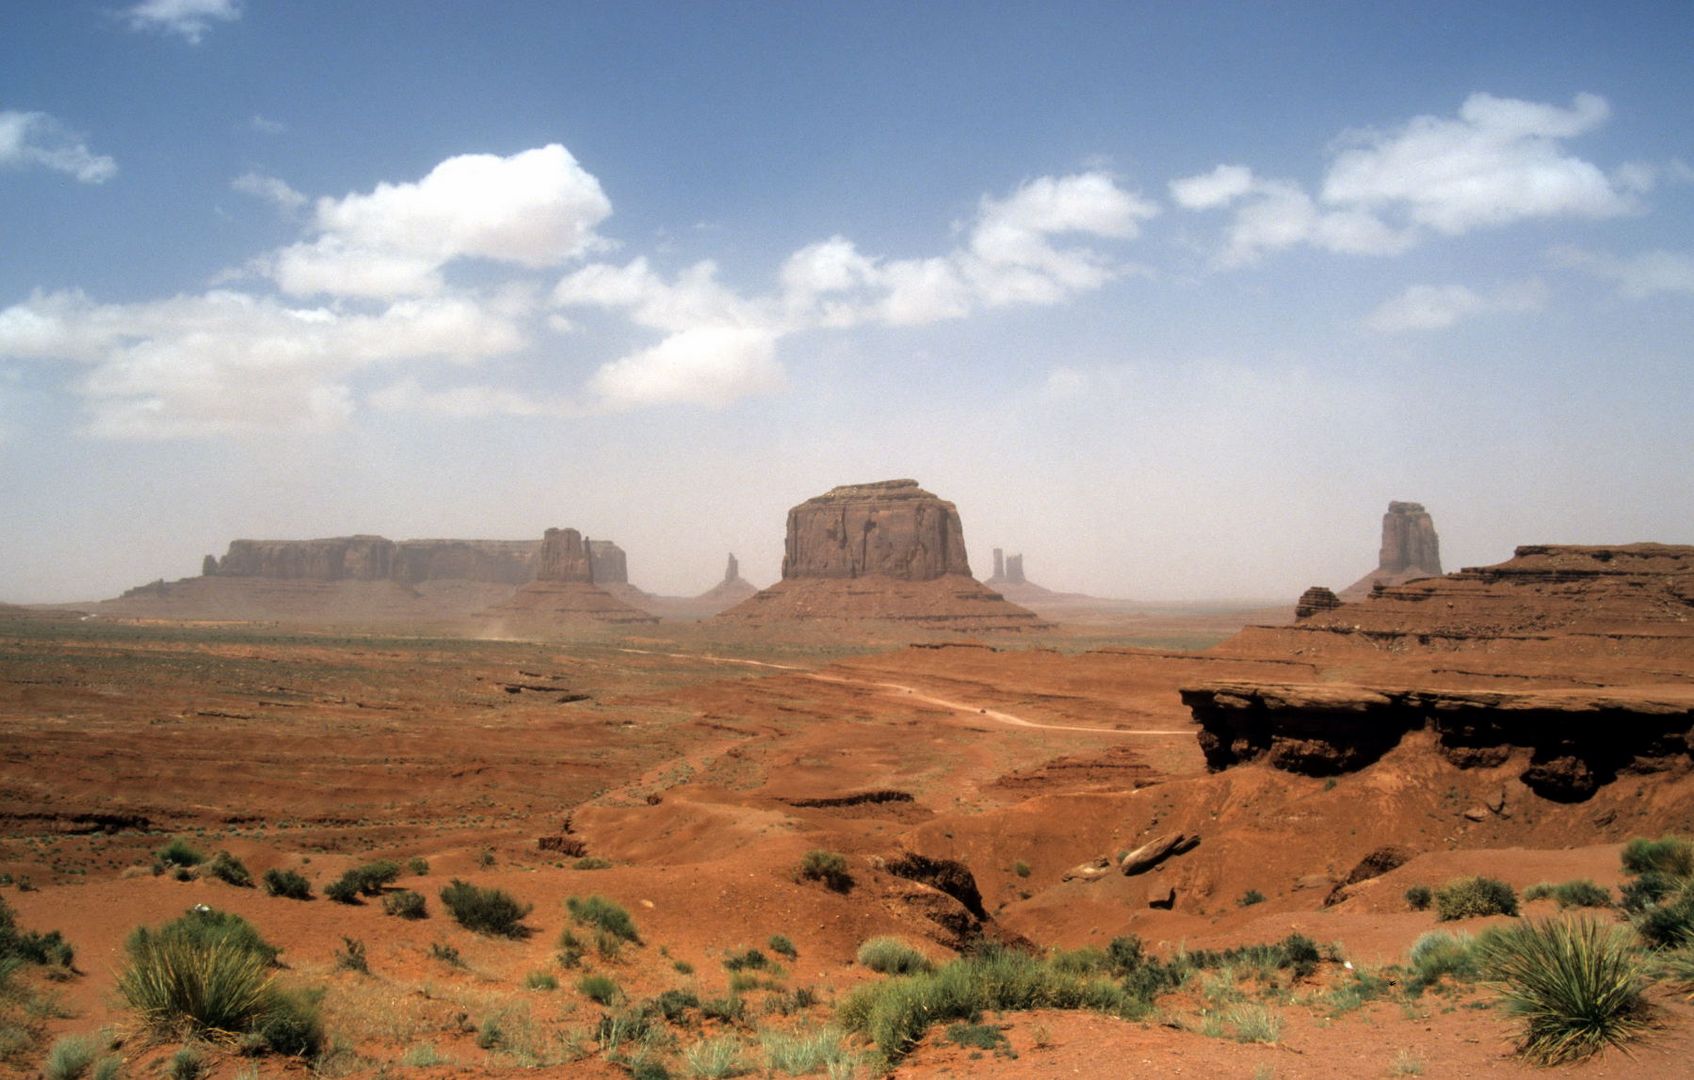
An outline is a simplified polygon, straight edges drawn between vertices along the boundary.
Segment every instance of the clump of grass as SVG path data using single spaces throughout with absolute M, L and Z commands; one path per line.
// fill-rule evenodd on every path
M 74 950 L 58 930 L 45 932 L 25 931 L 18 927 L 14 910 L 0 897 L 0 972 L 8 977 L 16 966 L 26 962 L 38 965 L 56 965 L 69 970 L 74 961 Z M 6 981 L 0 976 L 0 986 Z
M 219 850 L 205 866 L 206 873 L 233 886 L 244 888 L 254 887 L 254 882 L 247 868 L 239 859 L 226 850 Z
M 1578 879 L 1557 884 L 1546 882 L 1539 883 L 1525 890 L 1522 897 L 1526 902 L 1548 898 L 1555 900 L 1561 910 L 1573 907 L 1607 908 L 1612 906 L 1612 898 L 1609 890 L 1588 879 Z
M 1250 1003 L 1232 1008 L 1224 1018 L 1234 1030 L 1232 1035 L 1236 1041 L 1244 1043 L 1274 1044 L 1279 1041 L 1282 1029 L 1282 1018 L 1262 1005 Z
M 262 879 L 264 891 L 269 895 L 301 900 L 310 900 L 312 895 L 311 885 L 307 879 L 296 871 L 272 868 L 265 873 Z
M 592 856 L 585 856 L 575 860 L 571 865 L 574 870 L 598 870 L 610 868 L 613 864 L 610 860 L 604 858 Z
M 42 1067 L 42 1074 L 46 1080 L 77 1080 L 87 1074 L 94 1064 L 102 1049 L 101 1039 L 90 1035 L 67 1035 L 55 1040 Z
M 690 1076 L 710 1080 L 740 1076 L 750 1071 L 743 1057 L 739 1040 L 732 1034 L 702 1040 L 687 1048 L 683 1054 L 683 1061 Z
M 797 958 L 797 951 L 793 943 L 787 936 L 780 934 L 772 934 L 767 942 L 767 946 L 775 953 L 791 961 Z
M 443 962 L 453 967 L 463 968 L 466 966 L 459 951 L 453 945 L 437 942 L 430 945 L 429 954 L 432 958 Z
M 1028 878 L 1032 872 L 1030 865 L 1026 861 L 1018 860 L 1013 864 L 1013 871 L 1019 878 Z
M 206 855 L 181 837 L 173 837 L 170 841 L 155 852 L 156 862 L 163 866 L 187 868 L 198 866 L 206 860 Z
M 1407 989 L 1415 995 L 1436 984 L 1446 975 L 1459 980 L 1472 980 L 1481 973 L 1474 939 L 1468 934 L 1453 934 L 1443 931 L 1432 931 L 1419 936 L 1409 953 L 1410 976 Z
M 581 925 L 598 929 L 632 943 L 639 944 L 641 940 L 632 919 L 624 908 L 608 898 L 596 894 L 583 898 L 573 896 L 566 899 L 566 907 L 572 919 Z
M 1501 881 L 1483 876 L 1473 876 L 1451 880 L 1434 894 L 1438 918 L 1442 921 L 1501 914 L 1515 916 L 1518 912 L 1517 896 L 1511 886 Z
M 746 1019 L 746 1008 L 745 1001 L 739 995 L 732 993 L 724 997 L 702 1000 L 698 1006 L 703 1017 L 729 1024 L 739 1024 Z
M 678 1023 L 685 1019 L 687 1009 L 699 1008 L 699 999 L 693 991 L 681 988 L 673 988 L 662 993 L 647 1004 L 645 1008 L 662 1017 L 669 1023 Z
M 1433 892 L 1429 886 L 1422 884 L 1417 884 L 1405 889 L 1404 898 L 1411 910 L 1418 911 L 1423 911 L 1428 909 L 1433 901 Z
M 577 990 L 591 1000 L 603 1005 L 610 1005 L 621 997 L 621 992 L 615 980 L 603 974 L 596 973 L 583 975 L 577 982 Z
M 1647 943 L 1658 948 L 1675 949 L 1694 943 L 1694 842 L 1678 837 L 1664 837 L 1658 840 L 1635 839 L 1625 846 L 1622 856 L 1623 870 L 1632 878 L 1621 889 L 1621 905 L 1630 915 L 1638 932 Z
M 806 852 L 797 870 L 800 879 L 819 881 L 833 891 L 844 893 L 849 892 L 854 883 L 845 856 L 838 853 L 820 849 Z
M 205 1062 L 199 1051 L 192 1046 L 183 1046 L 170 1058 L 166 1067 L 166 1074 L 169 1080 L 197 1080 L 204 1075 L 206 1068 Z
M 855 988 L 842 1002 L 837 1015 L 848 1029 L 868 1037 L 891 1063 L 899 1060 L 934 1022 L 969 1020 L 988 1010 L 1012 1011 L 1036 1008 L 1093 1009 L 1126 1016 L 1144 1014 L 1147 1004 L 1108 977 L 1067 972 L 1049 959 L 995 947 L 989 947 L 929 972 L 900 976 Z
M 493 888 L 481 888 L 455 878 L 440 891 L 440 899 L 459 924 L 475 932 L 508 937 L 522 937 L 526 931 L 521 922 L 532 911 L 532 905 L 521 904 L 507 893 Z
M 1646 983 L 1644 957 L 1622 929 L 1584 918 L 1566 921 L 1531 922 L 1508 928 L 1478 946 L 1492 978 L 1497 980 L 1508 1009 L 1524 1021 L 1525 1029 L 1519 1048 L 1524 1055 L 1541 1064 L 1556 1064 L 1585 1057 L 1609 1043 L 1620 1046 L 1645 1029 L 1648 1013 L 1641 995 Z
M 1237 901 L 1237 906 L 1244 907 L 1256 905 L 1265 901 L 1266 898 L 1263 893 L 1256 889 L 1248 889 Z
M 880 936 L 866 940 L 857 951 L 856 958 L 861 965 L 881 974 L 900 975 L 929 971 L 932 965 L 925 955 L 899 938 L 890 936 Z
M 766 1069 L 797 1076 L 826 1072 L 831 1076 L 853 1076 L 858 1057 L 844 1044 L 845 1037 L 840 1028 L 831 1025 L 813 1030 L 789 1033 L 772 1031 L 762 1032 L 760 1038 Z
M 427 906 L 425 898 L 420 894 L 411 890 L 403 890 L 383 897 L 383 909 L 385 914 L 411 920 L 419 920 L 427 917 Z
M 734 972 L 745 970 L 763 970 L 770 966 L 770 961 L 758 948 L 749 948 L 739 952 L 731 952 L 725 955 L 722 962 L 724 969 Z
M 527 989 L 549 991 L 556 990 L 558 986 L 558 980 L 552 975 L 546 971 L 531 971 L 525 978 L 524 984 Z
M 586 951 L 586 946 L 570 929 L 564 929 L 559 937 L 557 958 L 560 965 L 565 968 L 574 968 L 579 966 Z
M 369 973 L 368 961 L 365 946 L 361 939 L 343 936 L 343 947 L 335 952 L 336 968 L 343 970 L 349 970 L 365 974 Z
M 1694 877 L 1694 841 L 1682 837 L 1668 836 L 1655 840 L 1636 838 L 1627 843 L 1621 854 L 1622 866 L 1626 873 L 1635 876 L 1655 873 L 1674 878 Z
M 423 876 L 429 873 L 430 867 L 427 859 L 420 856 L 415 856 L 408 860 L 407 867 L 410 873 L 415 876 Z

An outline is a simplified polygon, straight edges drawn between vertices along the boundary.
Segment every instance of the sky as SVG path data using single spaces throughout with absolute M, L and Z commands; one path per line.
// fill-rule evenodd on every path
M 0 8 L 0 601 L 41 602 L 105 598 L 142 582 L 191 576 L 232 539 L 338 536 L 527 538 L 564 525 L 621 543 L 635 584 L 685 596 L 714 585 L 731 550 L 757 585 L 778 578 L 786 509 L 835 485 L 909 476 L 960 508 L 973 569 L 987 577 L 993 546 L 1024 554 L 1028 578 L 1050 588 L 1145 600 L 1289 598 L 1312 583 L 1341 588 L 1372 568 L 1387 502 L 1421 501 L 1433 514 L 1448 569 L 1503 561 L 1518 543 L 1694 542 L 1694 7 L 1686 3 L 493 3 L 222 0 L 67 1 Z

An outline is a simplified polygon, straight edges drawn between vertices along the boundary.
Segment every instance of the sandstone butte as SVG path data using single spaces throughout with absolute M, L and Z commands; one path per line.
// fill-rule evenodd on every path
M 657 617 L 635 607 L 595 583 L 595 543 L 573 528 L 548 528 L 537 553 L 535 578 L 506 599 L 482 612 L 482 617 L 500 624 L 504 628 L 530 632 L 590 624 L 656 623 Z M 626 578 L 623 553 L 612 545 L 600 549 L 599 561 L 613 577 Z M 627 579 L 611 583 L 627 586 Z
M 1200 746 L 1213 770 L 1262 759 L 1274 767 L 1318 776 L 1367 767 L 1416 731 L 1433 740 L 1437 752 L 1461 768 L 1510 769 L 1517 780 L 1545 799 L 1582 802 L 1625 771 L 1686 771 L 1694 754 L 1694 688 L 1677 674 L 1694 655 L 1694 547 L 1642 543 L 1612 546 L 1521 546 L 1508 562 L 1376 588 L 1365 600 L 1315 608 L 1291 625 L 1250 627 L 1212 651 L 1216 655 L 1281 657 L 1289 679 L 1195 681 L 1180 691 L 1200 727 Z
M 781 581 L 717 616 L 724 621 L 752 623 L 797 620 L 880 620 L 943 630 L 968 632 L 1034 629 L 1047 626 L 1034 613 L 1009 602 L 971 577 L 959 513 L 954 505 L 922 489 L 913 479 L 840 486 L 791 508 L 788 515 Z
M 1419 578 L 1439 576 L 1443 573 L 1439 554 L 1439 541 L 1431 517 L 1422 504 L 1413 502 L 1391 501 L 1382 521 L 1382 532 L 1378 567 L 1339 593 L 1342 600 L 1364 599 L 1376 586 L 1396 585 Z

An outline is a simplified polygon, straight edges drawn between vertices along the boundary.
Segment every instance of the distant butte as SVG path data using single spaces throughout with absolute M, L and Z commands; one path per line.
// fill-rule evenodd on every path
M 904 479 L 836 487 L 789 510 L 781 581 L 721 614 L 721 620 L 748 622 L 830 619 L 907 622 L 937 629 L 959 631 L 1024 630 L 1047 626 L 1034 613 L 1009 602 L 971 577 L 960 518 L 955 506 L 920 488 L 915 480 Z
M 1438 577 L 1442 575 L 1438 538 L 1430 515 L 1421 503 L 1391 501 L 1382 521 L 1382 532 L 1378 567 L 1339 593 L 1342 600 L 1362 599 L 1378 586 L 1396 585 L 1423 577 Z
M 481 613 L 523 633 L 591 624 L 657 623 L 657 617 L 635 607 L 595 584 L 595 541 L 586 540 L 575 528 L 547 529 L 536 560 L 536 576 L 507 599 Z M 613 545 L 599 549 L 602 564 L 611 576 L 622 576 L 625 565 L 622 552 Z M 628 585 L 627 581 L 611 583 Z

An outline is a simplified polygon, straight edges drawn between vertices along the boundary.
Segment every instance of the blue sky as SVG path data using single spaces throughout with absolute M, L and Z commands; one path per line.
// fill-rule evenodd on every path
M 835 484 L 910 475 L 959 505 L 979 574 L 993 545 L 1024 553 L 1031 578 L 1051 587 L 1149 599 L 1289 596 L 1310 583 L 1346 584 L 1372 566 L 1378 518 L 1390 499 L 1422 500 L 1434 514 L 1450 566 L 1498 561 L 1528 542 L 1693 542 L 1690 342 L 1694 340 L 1694 10 L 1685 4 L 367 4 L 152 0 L 8 6 L 0 15 L 0 592 L 0 599 L 96 598 L 155 577 L 187 576 L 235 536 L 531 536 L 561 524 L 623 543 L 637 584 L 675 594 L 705 589 L 731 549 L 760 584 L 777 576 L 785 508 Z

